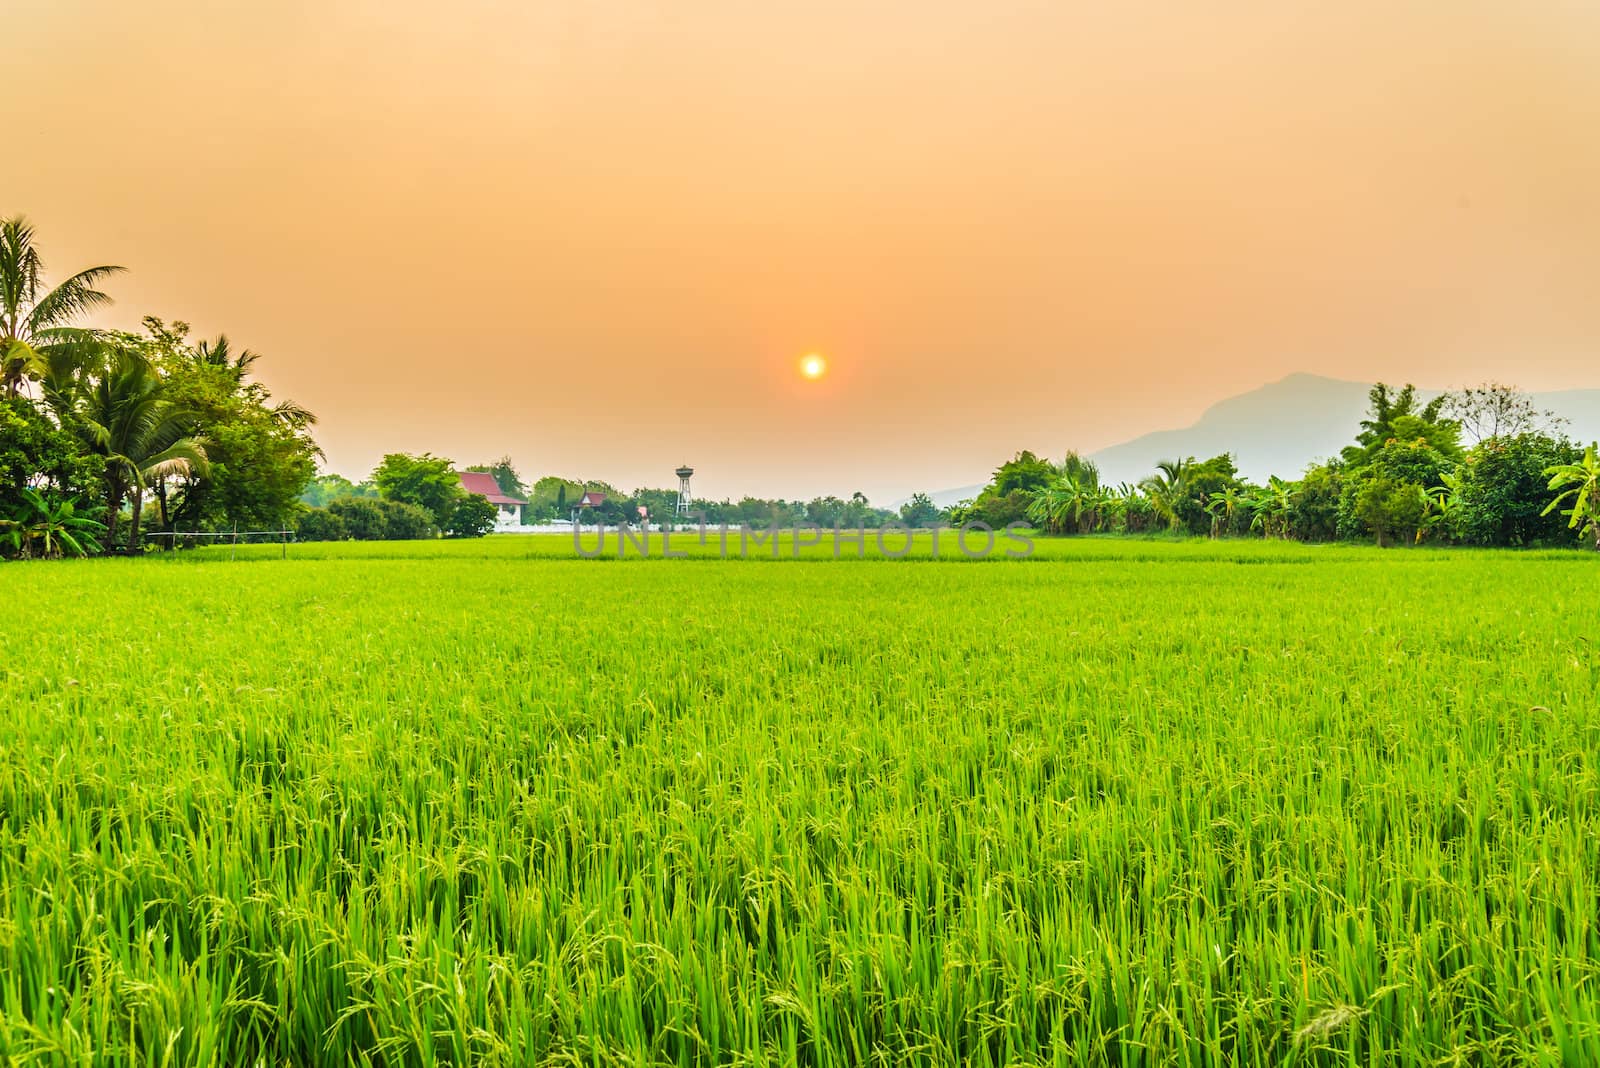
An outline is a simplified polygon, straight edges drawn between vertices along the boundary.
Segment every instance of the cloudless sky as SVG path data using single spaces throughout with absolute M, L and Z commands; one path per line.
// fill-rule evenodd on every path
M 384 451 L 433 451 L 469 464 L 511 454 L 523 470 L 664 487 L 686 460 L 707 497 L 865 492 L 877 500 L 976 482 L 1017 449 L 1085 451 L 1191 420 L 1211 402 L 1295 371 L 1446 387 L 1496 377 L 1534 390 L 1600 386 L 1600 6 L 1578 0 L 1295 3 L 741 0 L 200 3 L 193 0 L 4 0 L 7 74 L 0 214 L 27 213 L 55 275 L 102 261 L 128 265 L 109 322 L 128 326 L 152 312 L 264 352 L 261 375 L 276 392 L 316 410 L 330 467 L 359 479 Z M 812 349 L 831 360 L 826 379 L 803 382 L 795 364 Z

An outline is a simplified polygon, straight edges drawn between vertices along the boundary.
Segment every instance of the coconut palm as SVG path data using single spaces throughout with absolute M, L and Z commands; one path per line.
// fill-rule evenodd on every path
M 1600 551 L 1600 458 L 1597 454 L 1597 445 L 1593 443 L 1587 448 L 1582 459 L 1576 463 L 1556 465 L 1546 468 L 1544 474 L 1551 476 L 1547 487 L 1552 490 L 1567 488 L 1549 504 L 1541 514 L 1548 515 L 1570 500 L 1572 504 L 1560 513 L 1569 517 L 1569 528 L 1578 530 L 1594 539 L 1596 551 Z
M 115 266 L 100 266 L 81 271 L 52 288 L 45 288 L 44 266 L 34 245 L 34 230 L 21 216 L 0 221 L 0 391 L 14 396 L 27 380 L 42 378 L 49 372 L 52 361 L 75 359 L 74 351 L 95 345 L 96 332 L 71 325 L 75 320 L 112 300 L 96 287 L 103 279 L 123 269 Z
M 80 415 L 93 449 L 105 457 L 110 541 L 115 541 L 117 518 L 124 500 L 131 504 L 131 521 L 127 544 L 130 553 L 138 550 L 144 492 L 151 479 L 205 470 L 206 458 L 202 443 L 192 435 L 193 418 L 164 397 L 161 379 L 149 362 L 133 352 L 121 353 L 88 391 Z
M 1030 520 L 1040 524 L 1053 533 L 1061 533 L 1069 528 L 1082 533 L 1085 518 L 1092 516 L 1098 489 L 1070 475 L 1062 475 L 1039 491 L 1025 513 Z
M 1176 530 L 1183 521 L 1180 509 L 1189 497 L 1189 473 L 1194 461 L 1192 457 L 1179 460 L 1165 460 L 1158 463 L 1157 473 L 1143 480 L 1139 485 L 1154 511 L 1167 522 L 1170 530 Z

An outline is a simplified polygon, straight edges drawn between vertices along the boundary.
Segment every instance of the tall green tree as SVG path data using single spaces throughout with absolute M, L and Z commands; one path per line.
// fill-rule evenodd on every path
M 130 552 L 138 552 L 145 492 L 153 478 L 180 476 L 206 467 L 206 451 L 194 432 L 194 413 L 173 403 L 166 395 L 158 372 L 140 353 L 119 353 L 88 392 L 81 415 L 91 448 L 104 458 L 109 542 L 116 542 L 118 516 L 125 500 L 130 506 L 130 526 L 126 543 Z
M 106 264 L 78 272 L 51 288 L 45 283 L 45 267 L 34 243 L 34 230 L 22 216 L 0 220 L 0 392 L 16 396 L 25 380 L 45 378 L 54 362 L 63 362 L 73 357 L 75 352 L 97 344 L 96 332 L 73 325 L 84 316 L 112 300 L 97 287 L 106 278 L 124 269 Z
M 154 484 L 163 526 L 169 529 L 286 529 L 299 509 L 299 498 L 312 478 L 320 451 L 309 431 L 316 418 L 293 402 L 274 401 L 266 387 L 250 378 L 260 355 L 247 349 L 235 349 L 225 335 L 190 347 L 182 343 L 163 348 L 158 358 L 168 400 L 190 413 L 206 443 L 207 464 L 175 478 L 160 477 Z M 162 325 L 158 319 L 145 320 L 152 336 L 160 336 Z
M 458 502 L 465 494 L 451 460 L 426 453 L 418 455 L 396 453 L 385 455 L 373 473 L 372 480 L 384 498 L 418 506 L 429 513 L 440 530 L 449 529 Z

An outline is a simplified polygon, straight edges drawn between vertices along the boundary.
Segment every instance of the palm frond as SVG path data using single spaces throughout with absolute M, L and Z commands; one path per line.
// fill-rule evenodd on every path
M 111 297 L 94 286 L 101 280 L 126 269 L 119 266 L 106 265 L 86 269 L 68 278 L 38 300 L 27 317 L 27 329 L 32 332 L 66 324 L 71 320 L 112 303 Z

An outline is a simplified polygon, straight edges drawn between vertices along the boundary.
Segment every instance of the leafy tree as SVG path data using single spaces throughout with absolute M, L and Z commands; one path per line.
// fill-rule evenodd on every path
M 0 392 L 15 397 L 25 380 L 45 378 L 53 362 L 75 358 L 75 351 L 97 344 L 96 332 L 71 325 L 75 320 L 111 302 L 111 298 L 96 287 L 105 279 L 123 269 L 115 266 L 99 266 L 78 272 L 52 288 L 46 288 L 44 265 L 34 245 L 34 230 L 21 216 L 0 220 Z
M 1304 541 L 1331 541 L 1339 536 L 1339 511 L 1344 479 L 1342 469 L 1336 461 L 1310 466 L 1297 484 L 1291 500 L 1288 520 L 1290 536 Z
M 1527 431 L 1518 435 L 1486 437 L 1473 449 L 1458 475 L 1443 477 L 1435 495 L 1453 534 L 1469 544 L 1506 546 L 1570 544 L 1574 536 L 1561 518 L 1547 511 L 1556 494 L 1548 487 L 1548 469 L 1581 461 L 1581 450 L 1565 439 Z
M 296 534 L 298 540 L 307 541 L 342 541 L 350 537 L 349 532 L 343 520 L 327 508 L 317 507 L 308 509 L 297 517 Z
M 45 489 L 62 498 L 97 496 L 104 464 L 101 458 L 88 451 L 81 436 L 51 420 L 42 409 L 24 396 L 0 395 L 0 514 L 7 513 L 22 505 L 22 491 L 29 486 Z
M 1386 476 L 1378 476 L 1361 483 L 1354 500 L 1354 514 L 1366 530 L 1373 535 L 1379 548 L 1396 540 L 1420 540 L 1426 528 L 1430 502 L 1426 491 L 1416 483 L 1401 482 Z
M 331 518 L 339 523 L 349 538 L 356 540 L 384 540 L 388 535 L 387 516 L 381 498 L 347 497 L 331 501 L 326 507 L 326 511 Z
M 356 484 L 340 475 L 333 473 L 324 473 L 313 477 L 302 492 L 299 499 L 303 503 L 314 508 L 324 508 L 331 501 L 344 497 L 378 497 L 377 489 L 368 482 Z
M 173 404 L 164 394 L 163 383 L 153 366 L 138 353 L 120 353 L 88 392 L 81 415 L 91 448 L 105 459 L 104 477 L 108 522 L 107 541 L 115 542 L 118 515 L 124 500 L 131 504 L 127 551 L 138 552 L 144 496 L 151 479 L 181 475 L 206 468 L 206 453 L 200 441 L 192 435 L 194 420 L 192 413 Z
M 352 497 L 329 502 L 326 511 L 341 523 L 350 538 L 357 540 L 413 540 L 433 537 L 437 532 L 431 512 L 419 506 L 391 499 Z
M 156 318 L 144 320 L 163 378 L 165 394 L 172 403 L 191 414 L 198 434 L 204 437 L 208 464 L 176 479 L 159 479 L 155 486 L 163 525 L 170 529 L 284 529 L 299 509 L 298 501 L 313 474 L 320 451 L 308 431 L 316 419 L 293 402 L 274 402 L 266 388 L 248 377 L 261 356 L 247 349 L 236 350 L 225 335 L 189 347 L 182 338 L 188 327 L 173 331 Z
M 1011 523 L 1027 521 L 1027 512 L 1033 501 L 1036 492 L 1018 488 L 1003 495 L 997 494 L 994 485 L 986 487 L 972 503 L 951 513 L 952 522 L 959 525 L 971 522 L 982 522 L 996 530 L 1002 529 Z
M 1531 432 L 1483 439 L 1469 454 L 1454 476 L 1444 476 L 1432 492 L 1451 535 L 1469 544 L 1511 546 L 1570 543 L 1573 534 L 1559 516 L 1550 515 L 1548 507 L 1557 495 L 1548 485 L 1549 468 L 1578 461 L 1582 453 L 1566 439 Z
M 1013 492 L 1019 490 L 1027 494 L 1035 493 L 1046 486 L 1060 474 L 1049 462 L 1038 457 L 1030 451 L 1024 450 L 995 470 L 991 485 L 994 498 L 1004 498 Z
M 490 473 L 503 494 L 527 499 L 530 489 L 522 480 L 508 454 L 491 464 L 469 466 L 466 471 Z
M 1570 505 L 1559 513 L 1569 518 L 1568 527 L 1593 538 L 1595 550 L 1600 551 L 1600 461 L 1596 444 L 1591 444 L 1580 459 L 1575 462 L 1553 465 L 1546 470 L 1549 480 L 1547 486 L 1549 490 L 1563 489 L 1562 493 L 1549 503 L 1542 514 L 1554 512 L 1570 501 Z
M 421 507 L 433 517 L 433 525 L 441 529 L 448 529 L 457 503 L 465 495 L 451 460 L 426 453 L 415 455 L 396 453 L 385 455 L 371 478 L 384 498 Z
M 1414 423 L 1409 430 L 1396 422 L 1408 416 L 1423 425 L 1434 426 L 1445 424 L 1457 426 L 1451 421 L 1442 418 L 1448 398 L 1441 396 L 1418 408 L 1415 386 L 1408 384 L 1397 392 L 1383 382 L 1374 385 L 1369 393 L 1370 410 L 1367 418 L 1362 421 L 1356 444 L 1343 450 L 1343 459 L 1353 467 L 1372 462 L 1378 449 L 1391 439 L 1416 436 Z
M 946 515 L 931 499 L 926 493 L 917 492 L 900 509 L 900 519 L 908 527 L 915 528 L 930 527 L 939 522 Z
M 494 530 L 498 516 L 498 508 L 481 494 L 468 494 L 456 503 L 449 525 L 444 532 L 457 537 L 482 537 Z

